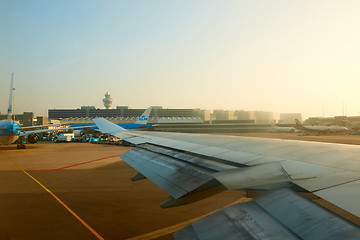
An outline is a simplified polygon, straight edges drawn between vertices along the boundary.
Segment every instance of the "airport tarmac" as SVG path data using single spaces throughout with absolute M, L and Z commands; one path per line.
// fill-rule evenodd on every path
M 33 145 L 28 144 L 26 149 L 16 149 L 16 145 L 0 146 L 0 240 L 51 239 L 131 239 L 172 239 L 172 233 L 194 221 L 198 218 L 231 203 L 248 199 L 242 199 L 243 192 L 237 191 L 226 191 L 210 198 L 189 205 L 162 210 L 159 206 L 169 195 L 148 180 L 133 182 L 129 178 L 137 172 L 120 159 L 119 155 L 129 150 L 129 147 L 83 143 L 47 143 L 41 142 Z
M 167 209 L 161 209 L 159 205 L 168 197 L 167 193 L 148 180 L 143 180 L 135 182 L 130 181 L 131 176 L 137 172 L 120 159 L 119 155 L 129 150 L 129 147 L 86 143 L 47 143 L 42 142 L 32 145 L 28 144 L 26 149 L 16 149 L 15 145 L 0 147 L 0 240 L 15 239 L 19 240 L 32 239 L 172 239 L 172 233 L 211 212 L 230 204 L 250 200 L 242 197 L 244 192 L 238 191 L 227 191 L 195 203 L 179 207 Z M 238 135 L 256 137 L 272 137 L 276 138 L 356 144 L 360 144 L 360 136 L 299 136 L 287 133 L 247 133 Z M 359 219 L 327 203 L 320 200 L 320 203 L 359 225 Z

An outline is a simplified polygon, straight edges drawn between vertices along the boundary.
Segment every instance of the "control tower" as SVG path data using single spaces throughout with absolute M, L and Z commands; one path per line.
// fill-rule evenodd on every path
M 103 100 L 104 106 L 107 108 L 105 109 L 109 109 L 111 107 L 112 103 L 112 98 L 110 97 L 110 93 L 108 92 L 106 92 L 105 97 Z

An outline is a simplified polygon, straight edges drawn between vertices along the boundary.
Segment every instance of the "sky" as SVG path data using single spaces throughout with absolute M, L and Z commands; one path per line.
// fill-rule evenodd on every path
M 132 108 L 146 108 L 150 106 L 162 106 L 166 108 L 187 108 L 265 111 L 280 113 L 302 113 L 303 117 L 356 116 L 360 116 L 360 1 L 305 0 L 301 1 L 275 0 L 216 0 L 140 0 L 136 1 L 72 0 L 53 1 L 45 0 L 0 0 L 0 113 L 7 113 L 11 73 L 14 72 L 15 99 L 15 112 L 33 111 L 37 115 L 46 116 L 49 109 L 79 108 L 84 105 L 93 105 L 99 108 L 104 108 L 102 101 L 107 90 L 113 99 L 113 107 L 126 105 Z

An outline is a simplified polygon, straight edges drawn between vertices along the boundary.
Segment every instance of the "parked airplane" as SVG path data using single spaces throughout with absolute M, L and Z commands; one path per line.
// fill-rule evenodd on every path
M 40 128 L 51 126 L 60 126 L 58 125 L 43 125 L 27 127 L 20 127 L 16 122 L 12 120 L 13 110 L 13 74 L 12 74 L 10 90 L 9 102 L 7 116 L 7 120 L 0 121 L 0 144 L 7 145 L 12 143 L 19 139 L 20 139 L 19 143 L 17 146 L 17 148 L 25 149 L 25 145 L 22 143 L 25 138 L 29 143 L 36 143 L 39 139 L 38 134 L 43 133 L 54 131 L 62 131 L 66 128 L 43 129 L 34 130 Z
M 296 128 L 305 132 L 312 133 L 320 134 L 339 133 L 345 134 L 347 133 L 351 133 L 351 131 L 349 128 L 342 126 L 304 126 L 303 123 L 302 125 L 298 119 L 295 119 L 296 124 Z
M 271 129 L 272 131 L 277 132 L 283 132 L 292 133 L 300 131 L 294 127 L 281 127 L 277 126 L 274 124 L 272 124 Z
M 360 218 L 360 163 L 354 159 L 360 159 L 360 146 L 352 145 L 272 139 L 252 138 L 233 136 L 137 131 L 128 131 L 104 119 L 97 118 L 93 119 L 101 132 L 115 136 L 135 146 L 120 157 L 139 172 L 130 179 L 135 181 L 147 178 L 171 195 L 160 206 L 164 208 L 182 205 L 201 200 L 227 189 L 244 191 L 248 196 L 255 191 L 268 191 L 249 202 L 241 203 L 224 208 L 174 233 L 174 239 L 320 239 L 360 239 L 360 227 L 346 220 L 333 212 L 302 196 L 297 192 L 306 192 L 321 198 Z
M 135 123 L 118 123 L 117 125 L 125 129 L 129 129 L 136 130 L 141 129 L 148 128 L 152 126 L 151 124 L 148 124 L 148 120 L 152 109 L 152 107 L 148 107 L 144 112 L 136 121 Z M 71 124 L 71 127 L 83 127 L 83 129 L 79 130 L 73 130 L 75 138 L 76 137 L 80 137 L 86 134 L 87 134 L 91 133 L 95 131 L 96 132 L 98 128 L 96 125 L 92 124 Z

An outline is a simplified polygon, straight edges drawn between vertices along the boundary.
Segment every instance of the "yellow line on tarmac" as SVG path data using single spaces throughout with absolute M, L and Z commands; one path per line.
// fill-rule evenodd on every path
M 173 233 L 193 223 L 194 222 L 199 220 L 221 209 L 217 209 L 208 213 L 180 223 L 167 227 L 148 233 L 130 238 L 126 239 L 129 240 L 145 240 L 156 239 L 165 235 Z M 223 207 L 221 208 L 223 208 L 236 204 L 249 201 L 250 200 L 249 198 L 241 197 L 241 198 Z
M 20 169 L 28 176 L 41 186 L 41 187 L 49 193 L 66 209 L 79 221 L 100 240 L 104 240 L 104 238 L 102 237 L 92 228 L 80 217 L 73 211 L 62 201 L 53 193 L 40 182 L 27 172 L 19 165 L 17 163 L 14 159 L 6 154 L 4 155 L 8 158 Z

